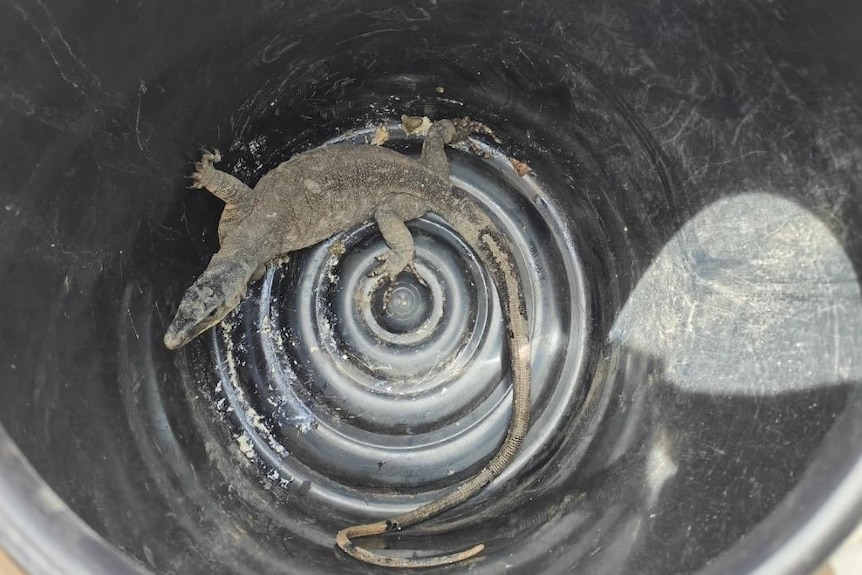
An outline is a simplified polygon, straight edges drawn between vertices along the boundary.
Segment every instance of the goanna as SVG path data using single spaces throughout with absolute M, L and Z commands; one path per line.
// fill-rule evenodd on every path
M 482 543 L 462 552 L 439 556 L 404 558 L 367 550 L 350 540 L 407 528 L 454 507 L 472 497 L 503 472 L 515 456 L 529 427 L 531 375 L 530 370 L 531 353 L 525 295 L 509 243 L 492 221 L 465 193 L 451 185 L 445 145 L 462 141 L 483 125 L 465 119 L 436 121 L 429 129 L 418 161 L 386 148 L 370 145 L 334 144 L 296 155 L 263 176 L 253 190 L 234 177 L 213 167 L 221 158 L 217 152 L 204 154 L 192 176 L 194 188 L 205 188 L 225 203 L 218 230 L 220 248 L 202 274 L 185 293 L 163 340 L 168 349 L 177 349 L 221 321 L 242 299 L 249 283 L 260 278 L 269 262 L 285 261 L 289 253 L 315 244 L 373 218 L 390 249 L 374 272 L 383 281 L 392 280 L 405 269 L 413 269 L 414 242 L 405 222 L 431 212 L 441 215 L 476 253 L 492 277 L 503 309 L 513 386 L 512 415 L 504 441 L 485 468 L 437 500 L 387 520 L 345 528 L 336 534 L 336 544 L 346 553 L 367 563 L 395 567 L 427 567 L 453 563 L 475 556 L 485 548 Z

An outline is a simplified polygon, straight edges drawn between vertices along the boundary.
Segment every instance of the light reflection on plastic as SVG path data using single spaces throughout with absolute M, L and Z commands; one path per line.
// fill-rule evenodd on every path
M 769 395 L 862 379 L 862 362 L 858 358 L 862 343 L 862 298 L 858 278 L 836 235 L 816 215 L 794 202 L 765 193 L 750 193 L 720 200 L 699 212 L 667 243 L 635 287 L 611 331 L 611 341 L 661 360 L 670 382 L 691 392 L 725 394 Z

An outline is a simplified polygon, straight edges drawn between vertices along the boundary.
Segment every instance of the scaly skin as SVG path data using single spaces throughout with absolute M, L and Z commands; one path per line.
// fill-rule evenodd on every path
M 355 544 L 352 539 L 403 529 L 455 507 L 475 495 L 508 467 L 514 458 L 529 427 L 531 375 L 530 370 L 531 350 L 524 292 L 509 243 L 486 214 L 464 192 L 451 186 L 445 145 L 466 139 L 471 131 L 485 130 L 483 125 L 465 119 L 435 121 L 425 138 L 420 162 L 383 147 L 343 144 L 333 145 L 297 155 L 268 173 L 252 190 L 228 174 L 216 170 L 211 163 L 220 159 L 217 152 L 204 154 L 193 177 L 193 187 L 204 187 L 227 203 L 219 227 L 221 247 L 199 279 L 187 291 L 165 336 L 165 346 L 175 350 L 219 322 L 239 303 L 250 281 L 259 277 L 266 264 L 373 218 L 391 250 L 374 274 L 390 281 L 413 262 L 414 244 L 404 222 L 431 211 L 443 217 L 476 253 L 494 280 L 504 314 L 513 383 L 512 415 L 506 437 L 499 449 L 482 470 L 439 499 L 407 513 L 383 521 L 345 528 L 336 535 L 336 544 L 346 553 L 368 563 L 391 567 L 428 567 L 453 563 L 475 556 L 485 548 L 481 544 L 455 554 L 422 558 L 395 557 L 370 551 Z

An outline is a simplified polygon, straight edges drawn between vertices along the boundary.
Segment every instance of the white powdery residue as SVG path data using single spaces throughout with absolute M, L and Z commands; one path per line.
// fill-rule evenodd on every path
M 225 358 L 228 370 L 228 374 L 235 389 L 237 387 L 238 379 L 236 369 L 236 365 L 234 357 L 234 348 L 231 335 L 233 330 L 233 324 L 223 320 L 223 325 L 222 338 L 225 344 L 226 348 Z M 221 382 L 219 382 L 217 390 L 221 392 Z
M 326 317 L 325 310 L 319 309 L 318 317 L 322 319 L 319 321 L 320 333 L 320 342 L 327 350 L 335 350 L 337 346 L 333 328 L 330 321 Z
M 248 148 L 251 153 L 256 154 L 265 143 L 266 140 L 265 136 L 258 136 L 250 141 L 248 144 Z
M 296 429 L 304 435 L 313 429 L 316 418 L 313 413 L 299 397 L 294 393 L 292 393 L 293 387 L 288 387 L 288 392 L 286 396 L 278 400 L 275 405 L 277 413 Z
M 315 418 L 313 414 L 305 404 L 294 392 L 294 385 L 296 381 L 296 375 L 290 365 L 289 355 L 285 351 L 285 345 L 282 337 L 277 336 L 278 329 L 272 329 L 268 314 L 261 321 L 264 346 L 268 347 L 268 352 L 278 358 L 277 364 L 270 366 L 268 378 L 278 379 L 278 385 L 274 386 L 272 381 L 268 381 L 269 389 L 285 389 L 285 395 L 274 401 L 269 397 L 267 401 L 276 408 L 276 412 L 282 414 L 288 422 L 304 434 L 312 429 Z M 278 442 L 264 425 L 262 420 L 251 407 L 246 407 L 246 418 L 276 454 L 284 458 L 290 454 L 282 444 Z
M 273 320 L 275 320 L 277 326 L 278 318 L 277 314 L 273 319 L 268 312 L 260 318 L 260 328 L 259 332 L 267 342 L 273 346 L 282 356 L 285 352 L 284 342 L 283 342 L 281 337 L 277 337 L 279 334 L 279 330 L 273 327 Z M 270 375 L 274 375 L 273 371 Z
M 268 467 L 265 476 L 268 479 L 273 482 L 277 482 L 280 487 L 286 488 L 293 482 L 293 478 L 290 476 L 283 476 L 277 468 Z
M 254 448 L 253 443 L 249 435 L 245 433 L 243 433 L 236 438 L 241 452 L 251 461 L 256 461 L 256 453 Z
M 262 433 L 267 433 L 268 431 L 266 427 L 264 426 L 262 417 L 252 408 L 250 406 L 246 411 L 246 417 L 250 424 L 257 430 Z
M 246 400 L 239 384 L 234 356 L 234 348 L 232 339 L 229 334 L 234 326 L 227 324 L 224 333 L 224 340 L 226 347 L 226 362 L 230 379 L 238 400 L 242 405 L 246 406 L 244 412 L 245 419 L 274 452 L 283 457 L 288 455 L 286 449 L 276 440 L 265 426 L 262 418 Z M 247 457 L 253 460 L 254 446 L 247 431 L 239 437 L 240 448 Z M 229 406 L 228 413 L 233 409 Z M 249 455 L 248 450 L 253 454 Z
M 313 427 L 311 421 L 303 421 L 296 425 L 296 429 L 303 435 L 307 434 Z
M 270 338 L 272 337 L 273 333 L 272 329 L 272 325 L 268 313 L 261 318 L 260 325 L 260 333 Z
M 287 456 L 288 454 L 284 446 L 275 439 L 265 424 L 262 416 L 255 411 L 254 408 L 249 406 L 245 411 L 245 419 L 251 426 L 276 454 L 283 457 Z

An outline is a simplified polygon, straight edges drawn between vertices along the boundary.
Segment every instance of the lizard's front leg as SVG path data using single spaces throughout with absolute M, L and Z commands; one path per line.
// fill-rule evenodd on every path
M 253 194 L 253 190 L 233 176 L 216 168 L 212 165 L 221 161 L 221 155 L 217 149 L 211 152 L 204 151 L 199 162 L 195 163 L 195 172 L 188 177 L 193 181 L 189 187 L 197 189 L 205 188 L 228 205 L 236 205 L 247 201 Z
M 190 177 L 193 181 L 190 187 L 197 189 L 204 188 L 220 199 L 225 202 L 218 229 L 219 240 L 222 245 L 225 239 L 249 214 L 254 206 L 254 197 L 253 190 L 235 177 L 225 172 L 216 169 L 213 164 L 220 161 L 221 157 L 218 151 L 204 152 L 200 161 L 195 164 L 195 171 Z

